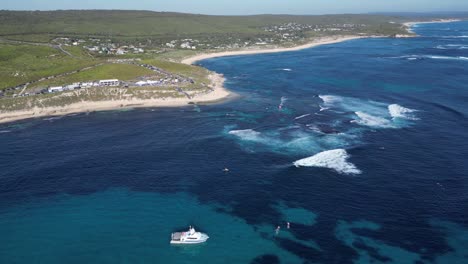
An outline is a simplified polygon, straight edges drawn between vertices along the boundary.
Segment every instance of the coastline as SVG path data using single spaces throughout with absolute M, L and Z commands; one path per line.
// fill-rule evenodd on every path
M 403 24 L 408 32 L 408 33 L 412 34 L 416 34 L 412 29 L 412 27 L 418 24 L 424 24 L 443 23 L 447 23 L 463 21 L 460 19 L 441 19 L 441 20 L 423 21 L 406 22 L 404 23 Z
M 49 116 L 61 116 L 71 114 L 99 111 L 105 111 L 129 108 L 164 107 L 180 107 L 189 105 L 191 103 L 210 103 L 221 102 L 236 95 L 224 87 L 225 78 L 220 74 L 213 72 L 210 76 L 212 91 L 206 94 L 198 95 L 191 99 L 185 98 L 145 99 L 136 99 L 99 101 L 88 101 L 75 103 L 62 107 L 56 107 L 34 108 L 25 110 L 6 112 L 0 113 L 0 124 L 33 118 L 39 118 Z M 348 36 L 327 37 L 315 39 L 311 42 L 306 44 L 288 48 L 280 48 L 262 49 L 260 48 L 247 50 L 229 51 L 214 53 L 206 53 L 200 54 L 184 59 L 181 63 L 191 65 L 198 61 L 211 58 L 230 56 L 286 52 L 291 51 L 297 51 L 318 46 L 337 43 L 357 39 L 377 37 L 382 36 L 354 36 Z
M 350 36 L 324 37 L 315 39 L 311 42 L 301 45 L 288 48 L 279 48 L 261 49 L 261 48 L 242 50 L 232 51 L 228 51 L 209 53 L 204 53 L 183 59 L 181 63 L 192 65 L 197 62 L 203 60 L 213 58 L 224 57 L 229 56 L 252 55 L 258 54 L 277 53 L 293 51 L 297 51 L 301 50 L 315 47 L 323 45 L 332 44 L 346 41 L 350 40 L 366 38 L 378 37 L 380 36 L 360 36 L 352 35 Z
M 225 79 L 221 74 L 212 73 L 209 77 L 211 81 L 211 86 L 213 90 L 209 93 L 198 95 L 191 99 L 185 97 L 177 98 L 139 99 L 134 98 L 130 99 L 122 100 L 94 101 L 86 101 L 77 103 L 73 103 L 62 107 L 49 107 L 39 108 L 37 107 L 25 110 L 6 112 L 0 112 L 0 124 L 17 121 L 25 119 L 46 117 L 49 116 L 60 116 L 79 113 L 83 113 L 99 111 L 105 111 L 130 108 L 163 107 L 180 107 L 195 103 L 215 103 L 227 99 L 233 95 L 227 90 L 223 86 Z

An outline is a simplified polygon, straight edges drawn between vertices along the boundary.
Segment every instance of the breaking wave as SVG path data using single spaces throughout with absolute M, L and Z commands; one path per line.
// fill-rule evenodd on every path
M 388 114 L 387 108 L 388 104 L 373 101 L 365 100 L 349 97 L 345 97 L 330 95 L 319 95 L 319 98 L 323 100 L 324 106 L 320 106 L 321 110 L 324 109 L 339 108 L 343 110 L 355 113 L 356 112 L 372 113 L 374 115 L 380 116 L 384 116 Z
M 404 55 L 406 56 L 392 57 L 387 57 L 390 58 L 397 59 L 416 60 L 428 59 L 445 60 L 453 60 L 468 61 L 468 57 L 460 56 L 448 56 L 430 55 Z
M 235 130 L 229 131 L 229 134 L 234 135 L 244 140 L 254 141 L 258 141 L 260 138 L 261 133 L 256 131 L 252 129 L 247 129 L 243 130 Z
M 414 116 L 414 114 L 417 110 L 406 108 L 401 106 L 397 104 L 392 104 L 388 106 L 388 108 L 389 112 L 393 119 L 398 118 L 399 118 L 411 120 L 418 120 L 418 118 Z
M 440 38 L 468 38 L 468 35 L 460 35 L 458 36 L 443 36 Z
M 440 45 L 436 46 L 436 49 L 444 49 L 442 50 L 452 49 L 452 50 L 454 49 L 459 50 L 464 49 L 468 49 L 468 45 L 458 44 L 449 44 L 445 45 Z
M 299 116 L 294 119 L 297 120 L 298 120 L 306 117 L 312 115 L 310 114 L 306 114 Z
M 447 56 L 426 56 L 426 57 L 431 59 L 446 60 L 457 60 L 468 61 L 468 57 L 460 56 L 455 57 Z
M 233 136 L 240 141 L 241 146 L 245 147 L 250 152 L 254 152 L 271 151 L 284 154 L 289 153 L 299 154 L 317 153 L 327 149 L 342 148 L 349 147 L 358 143 L 359 137 L 351 131 L 347 131 L 350 133 L 324 133 L 319 130 L 315 131 L 307 126 L 300 126 L 294 125 L 261 132 L 256 131 L 252 129 L 236 130 L 227 131 L 227 134 Z
M 414 114 L 417 110 L 409 109 L 397 104 L 391 104 L 389 105 L 384 103 L 353 98 L 328 95 L 319 95 L 326 107 L 331 108 L 340 108 L 353 114 L 353 118 L 357 118 L 350 122 L 374 128 L 397 128 L 404 123 L 394 123 L 395 119 L 418 120 Z
M 241 128 L 237 125 L 225 126 L 224 133 L 237 141 L 242 148 L 249 152 L 273 152 L 282 154 L 307 155 L 333 149 L 344 149 L 361 144 L 362 133 L 371 129 L 397 129 L 409 125 L 411 120 L 416 120 L 415 114 L 416 110 L 404 107 L 398 104 L 391 104 L 355 98 L 330 95 L 319 95 L 322 101 L 317 104 L 324 108 L 330 108 L 330 112 L 325 112 L 323 116 L 317 117 L 308 113 L 283 120 L 281 124 L 275 125 Z M 286 98 L 282 97 L 281 104 L 285 102 Z M 350 122 L 356 124 L 350 126 Z
M 381 117 L 375 116 L 362 112 L 357 111 L 359 112 L 355 112 L 359 119 L 353 120 L 355 123 L 366 126 L 380 128 L 390 128 L 394 127 L 390 120 Z
M 346 174 L 360 174 L 361 172 L 356 166 L 348 161 L 349 156 L 346 150 L 342 149 L 335 149 L 321 152 L 313 156 L 293 162 L 294 166 L 299 167 L 316 167 L 327 168 L 332 169 L 339 173 Z

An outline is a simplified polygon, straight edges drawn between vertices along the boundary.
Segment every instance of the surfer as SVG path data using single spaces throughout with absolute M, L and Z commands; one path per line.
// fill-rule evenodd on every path
M 276 230 L 275 231 L 276 235 L 278 235 L 280 230 L 280 226 L 277 226 Z

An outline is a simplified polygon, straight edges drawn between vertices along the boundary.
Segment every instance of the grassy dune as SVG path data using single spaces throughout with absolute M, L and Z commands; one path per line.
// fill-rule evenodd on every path
M 54 48 L 45 46 L 23 45 L 0 44 L 0 89 L 2 89 L 24 83 L 28 81 L 41 79 L 40 78 L 68 72 L 84 68 L 93 65 L 98 64 L 99 60 L 93 59 L 90 57 L 71 57 Z
M 76 82 L 93 81 L 105 79 L 111 79 L 116 78 L 125 81 L 134 80 L 142 76 L 152 77 L 159 78 L 163 76 L 155 72 L 143 67 L 137 65 L 127 64 L 103 64 L 90 69 L 69 75 L 57 78 L 50 80 L 45 80 L 37 83 L 29 88 L 42 87 L 63 85 L 70 84 Z
M 189 65 L 178 63 L 160 59 L 146 59 L 141 62 L 148 64 L 164 69 L 169 72 L 182 75 L 193 79 L 199 82 L 203 82 L 207 83 L 208 81 L 206 77 L 210 73 L 205 69 L 200 67 Z

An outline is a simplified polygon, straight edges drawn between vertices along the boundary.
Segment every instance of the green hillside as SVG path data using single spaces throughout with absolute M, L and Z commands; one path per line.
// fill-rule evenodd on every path
M 285 23 L 295 23 L 317 25 L 346 24 L 367 24 L 370 30 L 375 32 L 379 30 L 383 33 L 395 33 L 400 31 L 399 26 L 387 23 L 391 20 L 399 20 L 395 17 L 375 15 L 334 15 L 312 16 L 270 15 L 242 16 L 214 16 L 159 12 L 143 11 L 119 11 L 91 10 L 81 11 L 0 11 L 0 36 L 7 38 L 16 38 L 26 35 L 33 39 L 45 41 L 44 35 L 54 36 L 65 35 L 113 37 L 152 37 L 159 38 L 180 36 L 221 35 L 231 34 L 238 35 L 270 35 L 262 28 L 271 25 L 277 25 Z

